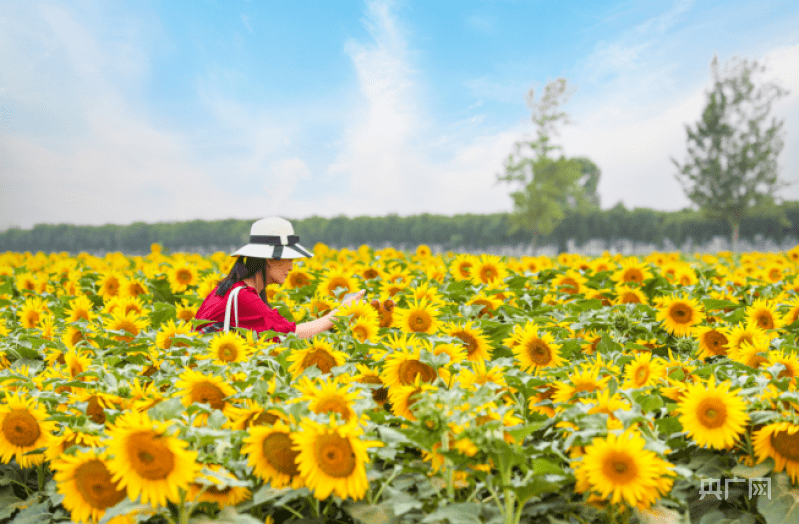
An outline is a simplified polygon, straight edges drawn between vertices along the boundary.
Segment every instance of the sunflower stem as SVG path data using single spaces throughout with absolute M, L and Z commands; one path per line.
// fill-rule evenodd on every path
M 503 514 L 504 510 L 500 502 L 499 498 L 497 494 L 492 487 L 490 482 L 486 482 L 485 485 L 491 494 L 492 496 L 488 499 L 481 502 L 485 503 L 488 500 L 493 499 L 500 513 Z
M 283 505 L 285 506 L 279 506 L 284 509 L 285 509 L 291 513 L 295 516 L 300 519 L 304 519 L 305 517 L 300 513 L 289 506 L 287 505 Z
M 384 490 L 394 479 L 401 470 L 400 466 L 395 468 L 389 478 L 382 485 L 374 497 L 370 499 L 370 504 L 374 504 L 375 502 L 379 502 L 381 494 Z
M 179 515 L 179 524 L 188 524 L 189 521 L 190 511 L 186 512 L 186 493 L 183 489 L 179 489 L 180 494 Z
M 38 488 L 39 492 L 43 492 L 44 490 L 45 477 L 44 466 L 43 464 L 39 464 L 37 468 L 38 478 Z

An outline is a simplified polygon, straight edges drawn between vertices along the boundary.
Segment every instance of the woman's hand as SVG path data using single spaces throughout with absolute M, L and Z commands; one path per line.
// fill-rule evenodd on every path
M 342 301 L 342 305 L 344 306 L 348 306 L 349 305 L 353 302 L 357 303 L 362 299 L 365 294 L 365 290 L 361 290 L 354 296 L 349 298 Z

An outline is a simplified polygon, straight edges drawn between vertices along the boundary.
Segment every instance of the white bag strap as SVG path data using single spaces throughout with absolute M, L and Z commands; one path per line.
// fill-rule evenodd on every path
M 229 296 L 226 306 L 226 310 L 224 324 L 224 332 L 228 332 L 230 328 L 230 319 L 231 307 L 235 302 L 235 327 L 238 327 L 239 323 L 238 308 L 238 303 L 237 296 L 239 292 L 243 289 L 243 285 L 232 290 Z

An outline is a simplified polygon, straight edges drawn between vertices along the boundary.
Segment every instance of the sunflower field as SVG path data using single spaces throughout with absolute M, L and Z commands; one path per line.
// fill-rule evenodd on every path
M 696 255 L 657 252 L 645 257 L 559 255 L 555 258 L 432 253 L 424 244 L 411 253 L 387 249 L 334 250 L 317 243 L 314 258 L 297 260 L 283 285 L 269 288 L 269 303 L 288 319 L 304 323 L 339 307 L 335 328 L 309 340 L 281 333 L 234 332 L 198 335 L 195 311 L 233 264 L 229 255 L 167 254 L 155 243 L 148 256 L 3 253 L 0 263 L 0 522 L 27 524 L 56 522 L 181 524 L 326 523 L 660 523 L 799 523 L 799 252 Z M 366 289 L 366 301 L 339 308 L 342 293 Z

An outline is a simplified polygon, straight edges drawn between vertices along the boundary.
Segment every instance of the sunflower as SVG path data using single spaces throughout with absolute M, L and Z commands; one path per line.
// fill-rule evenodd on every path
M 295 378 L 302 374 L 304 370 L 311 366 L 315 366 L 324 374 L 330 373 L 332 368 L 343 365 L 347 360 L 347 355 L 343 352 L 334 350 L 332 344 L 324 339 L 319 337 L 315 337 L 307 343 L 307 347 L 303 349 L 293 349 L 287 361 L 292 363 L 288 370 Z
M 746 320 L 750 323 L 757 325 L 761 329 L 765 331 L 776 330 L 785 325 L 785 321 L 777 310 L 777 305 L 764 299 L 758 299 L 745 309 Z M 772 332 L 771 339 L 779 335 L 775 332 Z
M 620 286 L 617 286 L 614 291 L 617 296 L 616 300 L 613 301 L 614 304 L 626 304 L 630 303 L 635 304 L 648 304 L 648 301 L 646 297 L 640 289 L 634 288 L 627 285 Z M 586 298 L 595 298 L 597 297 L 592 297 L 586 296 Z
M 472 282 L 475 286 L 498 283 L 502 283 L 508 274 L 506 266 L 501 260 L 499 256 L 484 254 L 478 259 L 476 259 L 473 265 L 470 269 L 470 277 Z
M 424 268 L 425 275 L 428 281 L 435 281 L 439 283 L 443 283 L 448 273 L 448 269 L 446 265 L 442 264 L 437 260 L 427 264 Z
M 724 333 L 728 340 L 726 347 L 728 354 L 733 354 L 740 353 L 747 346 L 759 348 L 766 348 L 769 344 L 769 338 L 766 332 L 756 325 L 750 323 L 746 324 L 741 323 L 731 328 L 724 330 Z
M 416 287 L 408 288 L 408 289 L 413 299 L 418 300 L 426 299 L 429 304 L 441 305 L 445 303 L 445 299 L 441 295 L 438 288 L 434 287 L 429 281 L 419 283 Z
M 350 328 L 353 336 L 361 342 L 370 341 L 374 341 L 378 335 L 380 325 L 378 319 L 370 320 L 365 318 L 361 318 L 354 323 Z
M 565 293 L 571 295 L 584 293 L 586 290 L 584 286 L 587 280 L 580 272 L 570 269 L 560 274 L 552 280 L 551 287 L 556 289 L 561 293 Z
M 770 457 L 775 461 L 774 472 L 780 472 L 785 470 L 794 484 L 799 483 L 799 425 L 784 421 L 769 424 L 756 431 L 753 438 L 753 443 L 758 462 L 762 462 Z
M 785 353 L 783 350 L 768 351 L 768 360 L 769 366 L 776 364 L 781 364 L 786 367 L 778 373 L 776 379 L 788 378 L 792 380 L 799 377 L 799 358 L 793 353 Z
M 0 462 L 7 464 L 14 458 L 20 467 L 25 468 L 41 464 L 44 459 L 43 453 L 30 453 L 36 450 L 48 446 L 56 427 L 56 422 L 46 421 L 47 409 L 32 399 L 26 399 L 21 396 L 7 395 L 0 406 Z
M 70 511 L 72 520 L 76 522 L 97 522 L 102 518 L 107 509 L 116 505 L 126 498 L 126 491 L 120 488 L 117 482 L 112 481 L 110 472 L 107 466 L 108 458 L 106 454 L 99 454 L 94 451 L 79 451 L 75 456 L 63 455 L 50 465 L 55 470 L 53 478 L 56 482 L 58 492 L 64 495 L 63 506 Z
M 418 378 L 425 383 L 431 383 L 437 378 L 438 374 L 435 369 L 430 365 L 421 361 L 421 349 L 417 347 L 409 347 L 403 350 L 397 350 L 387 355 L 384 360 L 383 369 L 380 377 L 387 386 L 402 385 L 412 385 Z
M 306 308 L 310 313 L 313 318 L 319 318 L 330 312 L 336 307 L 336 303 L 332 298 L 325 294 L 321 294 L 318 289 L 313 298 L 307 303 Z
M 104 324 L 106 331 L 120 331 L 127 332 L 129 336 L 121 335 L 114 335 L 115 340 L 123 342 L 132 342 L 135 337 L 141 332 L 141 330 L 148 326 L 149 322 L 146 317 L 143 318 L 134 312 L 124 314 L 119 312 L 112 315 Z
M 185 323 L 176 324 L 174 319 L 170 319 L 169 321 L 162 324 L 156 336 L 156 347 L 162 350 L 167 350 L 173 347 L 173 337 L 191 338 L 195 337 L 190 325 Z M 175 342 L 174 347 L 187 347 L 189 344 L 182 342 Z
M 292 268 L 287 275 L 285 282 L 286 289 L 299 289 L 312 284 L 313 278 L 306 268 L 298 267 L 292 267 Z
M 38 327 L 41 321 L 48 312 L 47 304 L 44 299 L 37 297 L 32 297 L 27 299 L 24 303 L 18 310 L 17 315 L 19 318 L 20 324 L 25 328 L 34 328 Z
M 342 384 L 335 378 L 326 380 L 321 378 L 315 383 L 307 379 L 299 388 L 303 393 L 302 399 L 309 401 L 308 408 L 313 412 L 319 414 L 338 414 L 346 422 L 358 418 L 353 408 L 354 403 L 360 396 L 358 391 L 349 391 L 348 384 Z
M 235 362 L 245 362 L 252 356 L 252 347 L 248 345 L 246 341 L 235 332 L 231 331 L 215 333 L 208 346 L 207 352 L 197 357 L 199 359 L 212 359 L 214 364 L 223 365 L 229 364 Z
M 662 363 L 657 359 L 652 361 L 652 353 L 644 352 L 637 355 L 634 360 L 625 366 L 625 379 L 624 388 L 631 388 L 636 389 L 641 387 L 654 385 L 660 379 L 666 377 L 666 370 Z
M 43 454 L 46 461 L 54 462 L 64 455 L 65 451 L 74 446 L 79 446 L 85 448 L 96 448 L 102 446 L 101 439 L 99 436 L 79 431 L 75 431 L 68 427 L 64 427 L 61 435 L 53 436 L 50 440 L 48 447 Z
M 642 263 L 635 257 L 631 257 L 621 261 L 619 269 L 613 274 L 612 279 L 619 284 L 641 285 L 647 279 L 652 278 L 652 275 L 648 268 L 646 263 Z
M 433 334 L 437 332 L 440 325 L 438 320 L 439 312 L 435 307 L 429 305 L 424 298 L 420 301 L 415 301 L 406 308 L 397 308 L 394 312 L 393 317 L 394 327 L 398 327 L 403 331 L 409 333 L 424 333 Z
M 478 314 L 478 317 L 487 316 L 492 319 L 497 308 L 504 303 L 493 294 L 487 294 L 485 290 L 482 290 L 467 301 L 467 305 L 471 305 L 482 306 Z
M 733 445 L 749 421 L 745 401 L 737 394 L 729 392 L 729 383 L 715 384 L 715 380 L 712 376 L 708 384 L 700 383 L 688 385 L 677 408 L 679 419 L 688 435 L 692 437 L 698 446 L 719 449 L 724 449 Z
M 185 449 L 189 444 L 168 434 L 168 423 L 151 421 L 146 414 L 132 411 L 119 416 L 106 432 L 108 438 L 105 442 L 109 451 L 114 456 L 106 465 L 112 474 L 112 482 L 119 482 L 119 488 L 125 488 L 130 499 L 135 500 L 140 497 L 143 504 L 151 504 L 157 507 L 166 505 L 168 501 L 176 503 L 180 501 L 180 490 L 187 490 L 200 468 L 197 462 L 197 452 Z
M 69 307 L 63 312 L 66 315 L 65 322 L 70 323 L 78 321 L 79 319 L 83 319 L 87 321 L 91 321 L 95 315 L 93 311 L 93 304 L 87 296 L 83 295 L 76 297 L 69 302 Z
M 380 442 L 363 441 L 359 438 L 364 432 L 356 423 L 338 425 L 332 417 L 329 424 L 321 424 L 306 418 L 301 425 L 301 431 L 293 434 L 292 439 L 294 443 L 293 449 L 299 453 L 296 460 L 305 484 L 319 501 L 326 499 L 334 492 L 343 499 L 349 497 L 356 501 L 363 498 L 369 485 L 365 464 L 370 461 L 367 452 L 368 447 L 383 446 Z
M 430 384 L 424 383 L 418 377 L 413 385 L 397 385 L 393 386 L 388 389 L 388 400 L 395 415 L 400 416 L 412 421 L 417 420 L 411 410 L 419 395 L 422 395 L 429 391 L 434 391 L 438 388 Z
M 27 272 L 23 272 L 18 275 L 15 280 L 15 285 L 17 289 L 21 292 L 25 290 L 36 292 L 37 288 L 38 280 L 34 274 Z
M 645 440 L 638 434 L 628 430 L 620 435 L 608 434 L 607 438 L 594 438 L 591 445 L 587 446 L 581 460 L 576 462 L 575 469 L 578 476 L 586 480 L 588 489 L 597 493 L 614 504 L 625 502 L 630 506 L 642 509 L 649 508 L 656 500 L 670 491 L 673 483 L 672 465 L 659 457 L 652 451 L 645 449 Z
M 593 392 L 601 390 L 605 388 L 610 380 L 609 376 L 599 377 L 600 370 L 599 366 L 583 365 L 574 370 L 569 376 L 567 381 L 558 381 L 553 384 L 555 391 L 551 397 L 553 402 L 558 403 L 563 403 L 571 401 L 574 396 L 583 392 Z
M 91 354 L 77 349 L 73 349 L 64 353 L 64 364 L 69 374 L 73 379 L 82 373 L 88 370 L 93 363 L 91 356 Z M 96 380 L 96 377 L 82 377 L 82 380 Z
M 236 505 L 250 498 L 251 493 L 248 488 L 240 485 L 241 481 L 217 464 L 203 464 L 210 474 L 203 472 L 190 484 L 187 497 L 188 501 L 217 503 L 220 508 Z
M 92 338 L 93 334 L 87 330 L 82 330 L 74 326 L 67 326 L 60 339 L 63 344 L 68 348 L 75 349 L 79 343 L 84 342 L 89 345 L 95 345 Z
M 710 326 L 702 326 L 696 328 L 695 335 L 699 341 L 699 352 L 696 358 L 703 359 L 714 356 L 727 354 L 727 346 L 729 342 L 723 330 Z
M 182 402 L 186 407 L 196 404 L 208 404 L 212 409 L 227 412 L 228 403 L 225 399 L 235 394 L 236 390 L 226 382 L 224 378 L 211 375 L 206 375 L 193 370 L 187 370 L 180 374 L 179 379 L 175 383 L 175 387 L 184 391 L 182 395 Z M 207 420 L 208 413 L 202 413 L 197 416 L 195 423 L 201 425 Z
M 183 322 L 190 323 L 195 317 L 197 311 L 197 307 L 193 306 L 185 299 L 175 303 L 176 311 L 176 317 Z M 204 294 L 200 294 L 200 296 L 206 296 L 211 293 L 212 289 Z
M 728 358 L 732 360 L 753 368 L 758 368 L 762 365 L 767 363 L 768 359 L 764 355 L 768 350 L 767 345 L 754 345 L 744 342 L 737 348 L 731 348 L 728 352 Z
M 522 370 L 536 372 L 543 368 L 550 367 L 558 367 L 564 364 L 565 360 L 561 358 L 559 351 L 561 344 L 555 344 L 553 335 L 543 332 L 539 334 L 539 327 L 533 326 L 525 329 L 517 345 L 512 348 L 514 353 L 521 365 Z
M 100 295 L 105 300 L 119 295 L 122 284 L 125 279 L 121 274 L 115 271 L 111 271 L 102 274 L 97 283 L 99 287 L 96 294 Z
M 682 336 L 691 335 L 695 330 L 694 326 L 698 324 L 704 320 L 704 314 L 701 310 L 697 300 L 686 297 L 678 298 L 673 296 L 663 298 L 656 317 L 658 321 L 662 322 L 666 331 L 675 336 Z
M 118 396 L 98 391 L 93 391 L 83 388 L 77 391 L 72 397 L 70 402 L 72 411 L 78 415 L 86 415 L 93 423 L 101 425 L 106 423 L 106 409 L 119 409 L 124 400 Z M 74 405 L 78 403 L 86 403 L 85 409 Z
M 504 375 L 504 370 L 498 366 L 488 369 L 484 360 L 471 362 L 471 370 L 467 367 L 461 367 L 456 379 L 461 386 L 467 389 L 476 389 L 485 384 L 494 384 L 501 387 L 507 387 Z
M 388 389 L 383 386 L 383 382 L 376 370 L 373 370 L 362 364 L 356 364 L 356 368 L 359 372 L 359 374 L 351 378 L 352 381 L 357 383 L 370 385 L 372 398 L 379 407 L 382 407 L 388 401 Z
M 274 490 L 289 486 L 295 489 L 302 487 L 302 481 L 296 461 L 299 453 L 292 449 L 293 443 L 291 437 L 292 431 L 282 420 L 278 420 L 271 426 L 251 426 L 248 430 L 248 435 L 243 438 L 241 452 L 247 456 L 247 464 L 253 468 L 253 473 L 260 478 L 269 483 Z
M 471 280 L 471 270 L 478 260 L 475 256 L 468 254 L 461 254 L 456 256 L 454 260 L 450 263 L 449 270 L 453 277 L 456 281 Z
M 196 286 L 198 283 L 198 272 L 195 265 L 183 262 L 172 266 L 167 272 L 167 276 L 172 293 L 176 294 L 185 292 L 190 286 Z
M 375 279 L 383 277 L 383 272 L 379 266 L 375 264 L 363 263 L 357 265 L 354 269 L 357 274 L 361 276 L 364 280 L 368 280 Z
M 369 321 L 377 321 L 379 316 L 372 304 L 362 301 L 357 303 L 353 301 L 346 305 L 339 306 L 337 309 L 337 315 L 341 317 L 351 316 L 350 323 L 352 325 L 357 321 L 363 319 Z
M 342 270 L 330 269 L 324 273 L 317 286 L 317 288 L 324 296 L 336 298 L 335 290 L 339 288 L 344 288 L 344 293 L 348 293 L 353 292 L 358 289 L 359 285 L 357 280 Z
M 492 350 L 480 327 L 475 325 L 470 321 L 463 324 L 449 323 L 442 326 L 441 331 L 447 335 L 453 337 L 460 339 L 466 351 L 466 356 L 467 360 L 477 362 L 491 359 Z

